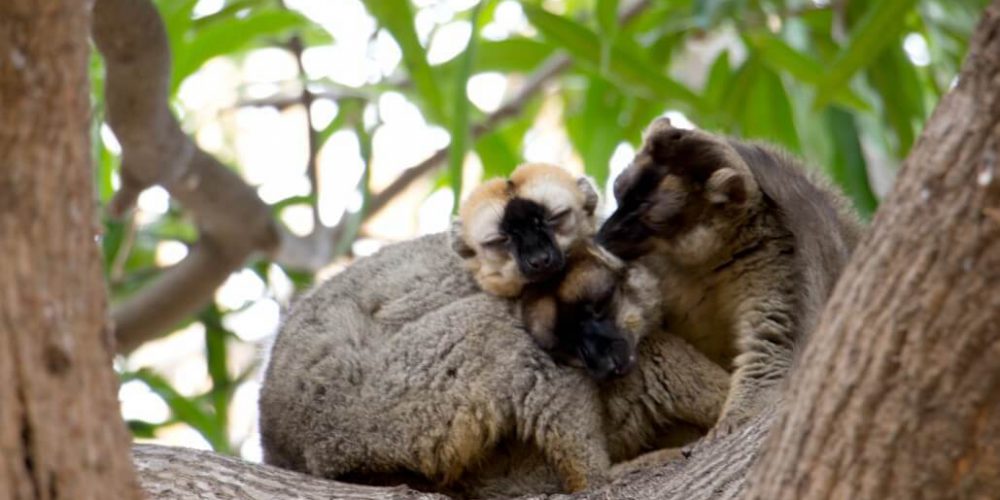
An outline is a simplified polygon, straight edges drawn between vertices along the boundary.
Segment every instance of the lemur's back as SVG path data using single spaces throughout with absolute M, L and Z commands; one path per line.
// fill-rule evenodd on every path
M 547 422 L 549 412 L 560 412 L 559 404 L 549 408 L 548 402 L 577 391 L 584 417 L 576 418 L 597 427 L 596 394 L 581 371 L 557 367 L 549 355 L 537 347 L 521 326 L 510 301 L 481 292 L 450 248 L 445 235 L 435 235 L 393 246 L 358 262 L 312 291 L 293 307 L 274 344 L 260 399 L 261 434 L 266 463 L 334 478 L 348 471 L 363 474 L 393 473 L 398 469 L 423 472 L 430 478 L 456 477 L 468 466 L 506 435 L 530 441 L 535 425 L 517 426 L 527 404 Z M 538 385 L 539 376 L 547 381 Z
M 400 334 L 403 325 L 434 310 L 479 292 L 473 280 L 462 270 L 460 261 L 449 248 L 446 234 L 436 234 L 384 248 L 371 257 L 359 259 L 342 272 L 316 287 L 293 304 L 270 352 L 265 380 L 261 394 L 261 425 L 267 462 L 303 471 L 304 464 L 300 463 L 301 450 L 288 448 L 301 439 L 303 428 L 312 417 L 310 409 L 320 405 L 348 405 L 364 386 L 378 360 L 378 351 L 387 349 L 389 337 Z M 324 394 L 307 394 L 307 390 L 319 390 Z M 321 380 L 319 385 L 310 383 L 311 378 Z

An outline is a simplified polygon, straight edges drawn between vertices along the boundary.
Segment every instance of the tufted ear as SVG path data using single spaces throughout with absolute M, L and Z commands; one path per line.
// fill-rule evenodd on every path
M 599 196 L 591 180 L 584 176 L 577 178 L 577 188 L 584 194 L 584 203 L 583 207 L 587 215 L 593 215 L 599 202 Z
M 731 203 L 739 205 L 747 201 L 749 188 L 745 175 L 732 168 L 724 167 L 716 170 L 709 178 L 706 184 L 706 190 L 709 201 L 714 204 L 724 204 Z
M 462 221 L 459 217 L 453 218 L 449 233 L 450 244 L 453 250 L 461 257 L 465 259 L 473 257 L 475 254 L 475 250 L 464 241 Z
M 674 127 L 668 118 L 660 117 L 653 121 L 643 133 L 643 147 L 650 155 L 655 163 L 665 165 L 673 163 L 682 152 L 684 139 L 692 135 L 691 131 Z

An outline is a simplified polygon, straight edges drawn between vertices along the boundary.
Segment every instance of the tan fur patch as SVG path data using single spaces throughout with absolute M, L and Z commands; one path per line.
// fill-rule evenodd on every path
M 459 216 L 463 223 L 463 235 L 470 246 L 480 242 L 476 239 L 486 235 L 484 233 L 496 228 L 484 227 L 489 224 L 495 225 L 499 223 L 499 219 L 504 205 L 509 199 L 509 195 L 507 183 L 504 179 L 492 179 L 476 187 L 470 194 L 468 198 L 460 207 Z
M 669 174 L 664 176 L 657 187 L 658 191 L 681 191 L 685 190 L 683 181 L 678 175 Z

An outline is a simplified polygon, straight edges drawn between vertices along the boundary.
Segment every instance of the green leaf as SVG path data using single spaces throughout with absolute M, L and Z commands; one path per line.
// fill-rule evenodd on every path
M 744 135 L 748 137 L 767 139 L 778 143 L 795 152 L 800 152 L 801 148 L 789 97 L 779 76 L 766 67 L 758 66 L 754 73 L 743 109 L 741 124 Z
M 695 0 L 692 4 L 693 16 L 697 21 L 698 28 L 704 29 L 712 24 L 717 16 L 716 13 L 722 3 L 720 0 Z
M 622 137 L 636 147 L 638 147 L 640 143 L 642 131 L 661 113 L 662 109 L 656 102 L 649 100 L 633 96 L 626 96 L 623 106 L 623 118 Z
M 119 158 L 109 151 L 99 133 L 95 133 L 95 143 L 96 155 L 97 159 L 95 172 L 96 176 L 99 200 L 104 204 L 108 203 L 114 195 L 114 189 L 112 179 L 119 167 Z
M 295 195 L 280 200 L 270 205 L 271 212 L 276 216 L 278 215 L 286 208 L 297 205 L 313 205 L 317 202 L 315 195 Z
M 216 12 L 200 17 L 191 20 L 191 25 L 195 27 L 203 27 L 212 23 L 243 15 L 242 13 L 246 12 L 255 7 L 259 7 L 262 2 L 259 0 L 235 0 L 229 2 Z
M 487 40 L 481 40 L 477 42 L 478 46 L 474 66 L 474 72 L 496 71 L 501 72 L 528 72 L 536 68 L 555 51 L 551 44 L 536 40 L 518 37 L 514 37 L 497 41 Z
M 455 87 L 452 114 L 452 121 L 450 129 L 451 141 L 449 152 L 449 167 L 450 185 L 454 197 L 453 212 L 457 213 L 462 190 L 463 169 L 469 134 L 469 127 L 470 103 L 468 99 L 466 89 L 476 55 L 476 50 L 478 43 L 478 19 L 483 2 L 479 2 L 473 9 L 472 15 L 472 29 L 469 42 L 464 52 L 460 57 L 462 62 L 455 76 Z
M 104 259 L 104 268 L 106 272 L 109 272 L 118 252 L 121 250 L 121 245 L 125 236 L 125 223 L 119 220 L 104 217 L 104 233 L 101 238 L 102 252 Z
M 212 387 L 209 396 L 214 411 L 215 423 L 216 428 L 228 429 L 229 402 L 234 386 L 230 378 L 228 368 L 228 352 L 227 339 L 230 333 L 222 326 L 221 313 L 214 304 L 207 307 L 200 316 L 205 327 L 206 357 L 208 372 L 212 382 Z M 220 443 L 221 449 L 217 447 L 216 451 L 223 453 L 233 453 L 227 438 Z
M 510 146 L 502 134 L 497 132 L 491 132 L 480 137 L 475 144 L 475 150 L 483 165 L 483 178 L 506 177 L 514 170 L 521 160 L 513 147 Z
M 506 177 L 521 163 L 520 147 L 527 131 L 534 124 L 536 115 L 541 106 L 538 100 L 529 101 L 518 116 L 482 136 L 476 141 L 475 149 L 483 165 L 483 178 Z
M 144 383 L 167 404 L 173 414 L 177 419 L 190 426 L 202 435 L 215 448 L 225 442 L 225 436 L 226 429 L 217 427 L 213 415 L 208 410 L 204 409 L 195 401 L 185 397 L 179 393 L 163 378 L 147 369 L 142 369 L 136 372 L 126 373 L 122 376 L 123 381 L 138 380 Z
M 596 5 L 596 12 L 598 27 L 601 33 L 608 36 L 612 36 L 618 31 L 618 0 L 597 0 Z
M 731 117 L 743 117 L 749 97 L 749 93 L 761 64 L 753 57 L 743 62 L 736 70 L 727 86 L 727 91 L 724 96 L 721 111 Z M 738 130 L 739 123 L 730 122 L 722 124 L 724 131 L 731 132 Z
M 895 154 L 900 158 L 906 157 L 915 138 L 915 123 L 924 121 L 925 115 L 923 103 L 924 95 L 923 86 L 914 66 L 909 60 L 902 47 L 896 45 L 884 50 L 873 65 L 867 71 L 867 76 L 882 100 L 882 116 L 895 133 L 897 141 Z
M 425 105 L 430 119 L 439 123 L 446 123 L 444 100 L 434 74 L 427 62 L 424 48 L 421 46 L 413 23 L 414 16 L 408 0 L 366 0 L 365 4 L 368 10 L 393 37 L 400 47 L 404 63 L 415 86 Z
M 746 40 L 760 60 L 774 70 L 786 72 L 800 81 L 811 84 L 819 84 L 826 71 L 822 64 L 811 57 L 796 50 L 776 36 L 767 34 L 759 34 L 754 36 L 747 36 Z M 871 106 L 860 96 L 849 87 L 845 85 L 834 93 L 832 99 L 839 104 L 861 111 L 871 111 Z
M 535 70 L 549 57 L 556 51 L 555 46 L 545 41 L 520 37 L 513 37 L 501 40 L 489 40 L 481 39 L 477 41 L 476 56 L 473 66 L 472 74 L 487 72 L 514 73 L 528 73 Z M 464 61 L 460 56 L 433 67 L 439 82 L 455 82 L 455 75 Z
M 354 124 L 359 123 L 365 106 L 365 101 L 353 98 L 346 98 L 338 101 L 339 105 L 337 114 L 334 118 L 324 129 L 317 132 L 316 139 L 316 146 L 317 150 L 322 148 L 332 135 L 349 123 Z
M 720 108 L 725 95 L 725 91 L 731 75 L 731 71 L 729 61 L 729 51 L 723 50 L 718 55 L 709 70 L 703 94 L 704 103 L 706 107 L 706 111 L 716 110 Z
M 870 2 L 864 15 L 853 29 L 847 43 L 827 70 L 823 79 L 818 86 L 814 107 L 820 109 L 831 100 L 836 91 L 845 86 L 854 74 L 871 63 L 890 42 L 898 41 L 898 36 L 905 26 L 901 18 L 916 4 L 916 0 L 882 0 L 877 2 Z
M 623 128 L 619 122 L 623 103 L 623 98 L 613 85 L 601 78 L 595 77 L 588 80 L 588 84 L 583 96 L 582 103 L 576 106 L 568 105 L 567 131 L 574 146 L 583 159 L 585 172 L 594 179 L 601 190 L 605 186 L 609 173 L 609 163 L 616 147 L 624 139 Z
M 234 53 L 254 45 L 260 38 L 283 36 L 309 25 L 308 20 L 296 12 L 281 10 L 264 10 L 254 12 L 244 18 L 228 18 L 207 25 L 202 29 L 196 30 L 191 37 L 185 39 L 175 53 L 171 88 L 174 92 L 183 80 L 193 73 L 212 57 Z
M 192 17 L 194 8 L 199 0 L 157 0 L 157 6 L 165 26 L 172 54 L 177 55 L 183 43 L 184 35 L 188 32 L 193 23 Z
M 854 202 L 859 211 L 866 217 L 870 217 L 877 207 L 878 201 L 871 189 L 868 179 L 866 162 L 862 151 L 857 128 L 853 115 L 837 107 L 830 107 L 824 112 L 824 117 L 829 127 L 833 140 L 833 161 L 829 162 L 831 176 Z
M 657 71 L 646 61 L 633 51 L 626 50 L 621 40 L 616 40 L 611 47 L 608 71 L 603 74 L 613 82 L 626 87 L 633 93 L 645 97 L 686 104 L 693 108 L 697 108 L 699 104 L 699 97 L 686 87 Z M 600 72 L 602 44 L 598 35 L 584 26 L 569 19 L 552 14 L 538 7 L 523 5 L 525 12 L 532 24 L 548 39 L 568 51 L 578 63 L 583 64 L 596 72 Z
M 156 437 L 156 429 L 161 425 L 141 420 L 128 420 L 126 423 L 134 437 L 150 439 Z

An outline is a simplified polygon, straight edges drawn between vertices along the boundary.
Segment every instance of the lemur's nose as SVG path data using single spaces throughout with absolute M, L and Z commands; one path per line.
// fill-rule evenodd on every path
M 527 259 L 527 263 L 530 269 L 537 271 L 541 270 L 549 266 L 552 260 L 550 255 L 546 252 L 542 252 L 531 255 Z

